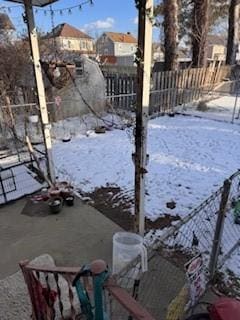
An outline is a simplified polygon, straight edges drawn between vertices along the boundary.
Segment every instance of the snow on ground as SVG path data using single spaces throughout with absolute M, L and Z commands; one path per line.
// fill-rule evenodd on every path
M 4 191 L 5 189 L 7 201 L 14 200 L 18 199 L 26 195 L 32 194 L 33 193 L 41 189 L 44 185 L 39 183 L 35 178 L 35 174 L 31 171 L 24 165 L 19 165 L 15 167 L 14 167 L 10 170 L 6 170 L 1 172 L 1 177 L 3 181 Z M 3 196 L 2 188 L 0 185 L 0 204 L 4 203 L 5 201 L 4 197 Z M 13 174 L 14 178 L 11 178 Z
M 149 121 L 148 150 L 150 157 L 147 179 L 146 215 L 153 220 L 166 213 L 184 216 L 205 199 L 222 184 L 223 180 L 239 168 L 240 150 L 239 152 L 240 126 L 192 117 L 178 116 L 171 118 L 166 116 Z M 134 179 L 134 168 L 131 156 L 134 148 L 126 132 L 122 130 L 114 130 L 100 136 L 91 131 L 88 137 L 79 135 L 75 137 L 69 143 L 55 142 L 53 151 L 58 173 L 61 178 L 67 177 L 79 188 L 86 192 L 92 191 L 97 187 L 113 185 L 118 186 L 133 197 Z M 172 200 L 176 201 L 176 208 L 172 210 L 166 207 L 166 202 Z
M 234 119 L 234 123 L 239 124 L 240 124 L 240 97 L 236 100 L 236 96 L 230 95 L 232 96 L 223 96 L 219 98 L 214 99 L 208 102 L 207 103 L 208 110 L 206 111 L 201 111 L 197 110 L 198 103 L 192 103 L 188 105 L 178 107 L 177 110 L 178 111 L 185 114 L 192 115 L 215 120 L 230 122 Z M 233 113 L 235 105 L 236 102 L 235 114 L 233 118 Z M 211 97 L 210 95 L 209 98 Z
M 237 248 L 233 253 L 230 258 L 230 259 L 227 260 L 223 268 L 223 270 L 230 270 L 236 274 L 236 275 L 240 276 L 240 247 L 237 247 Z

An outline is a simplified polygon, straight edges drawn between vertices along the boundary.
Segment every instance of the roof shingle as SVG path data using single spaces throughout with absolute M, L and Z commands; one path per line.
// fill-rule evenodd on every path
M 79 38 L 84 39 L 82 38 L 88 39 L 92 39 L 91 37 L 78 29 L 66 23 L 62 23 L 64 24 L 60 24 L 54 28 L 51 32 L 47 34 L 46 38 L 58 37 L 75 38 Z
M 137 43 L 137 41 L 135 37 L 134 37 L 129 33 L 125 34 L 125 33 L 106 32 L 105 34 L 114 42 L 132 43 Z

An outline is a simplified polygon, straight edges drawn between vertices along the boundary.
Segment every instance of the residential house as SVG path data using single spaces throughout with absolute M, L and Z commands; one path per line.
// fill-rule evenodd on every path
M 93 54 L 95 50 L 94 49 L 94 40 L 90 36 L 76 28 L 66 23 L 62 23 L 57 26 L 49 33 L 43 38 L 46 39 L 53 45 L 56 45 L 56 49 L 61 51 L 65 51 L 78 52 L 84 54 Z
M 207 59 L 210 61 L 225 61 L 227 48 L 226 49 L 227 43 L 226 38 L 223 36 L 215 35 L 211 35 L 211 34 L 207 36 Z
M 164 61 L 164 50 L 163 45 L 159 44 L 161 43 L 153 42 L 152 47 L 152 57 L 154 62 L 159 61 Z
M 125 34 L 126 33 L 104 32 L 98 39 L 96 43 L 96 50 L 98 55 L 102 56 L 116 56 L 114 57 L 123 56 L 132 56 L 135 54 L 137 47 L 137 41 L 135 37 L 129 32 Z

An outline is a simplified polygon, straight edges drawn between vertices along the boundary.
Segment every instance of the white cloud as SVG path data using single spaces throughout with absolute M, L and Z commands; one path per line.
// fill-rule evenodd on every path
M 138 16 L 136 16 L 133 20 L 134 25 L 135 24 L 138 24 Z
M 92 22 L 88 24 L 85 24 L 83 28 L 86 31 L 92 31 L 102 29 L 109 29 L 113 28 L 115 21 L 112 17 L 108 17 L 104 20 L 99 20 Z

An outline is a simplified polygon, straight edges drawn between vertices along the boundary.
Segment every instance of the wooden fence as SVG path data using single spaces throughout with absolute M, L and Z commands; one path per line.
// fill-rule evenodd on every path
M 231 73 L 231 67 L 227 66 L 212 67 L 179 70 L 175 71 L 159 72 L 152 72 L 152 88 L 150 98 L 150 114 L 157 113 L 166 113 L 173 112 L 176 106 L 192 102 L 198 100 L 206 93 L 215 89 L 217 85 L 221 83 L 224 78 L 230 77 Z M 119 72 L 105 69 L 103 71 L 106 81 L 106 93 L 108 102 L 115 108 L 120 108 L 125 110 L 134 111 L 136 100 L 136 68 L 135 70 L 131 68 L 129 71 Z

